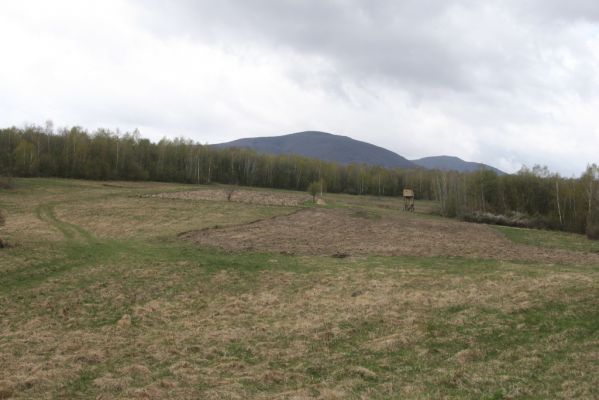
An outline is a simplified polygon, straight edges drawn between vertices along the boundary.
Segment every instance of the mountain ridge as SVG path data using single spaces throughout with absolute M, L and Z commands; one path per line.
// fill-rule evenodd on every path
M 304 131 L 284 135 L 276 136 L 243 138 L 223 143 L 214 144 L 213 146 L 223 148 L 232 147 L 249 148 L 259 153 L 280 155 L 281 154 L 292 154 L 345 164 L 357 163 L 380 166 L 390 168 L 409 168 L 414 169 L 418 168 L 448 170 L 454 170 L 460 172 L 472 172 L 482 168 L 491 170 L 499 174 L 506 174 L 494 167 L 481 163 L 465 161 L 455 156 L 434 156 L 410 160 L 388 149 L 366 142 L 354 139 L 348 136 L 334 134 L 318 131 Z
M 445 171 L 472 172 L 482 169 L 490 170 L 500 175 L 504 175 L 505 173 L 497 168 L 483 163 L 467 161 L 455 156 L 442 155 L 438 156 L 432 156 L 409 160 L 412 162 L 421 167 L 428 169 L 437 169 Z
M 403 168 L 416 168 L 416 165 L 400 155 L 382 147 L 348 137 L 319 131 L 305 131 L 285 135 L 265 137 L 244 138 L 224 143 L 215 144 L 214 147 L 241 147 L 250 148 L 260 153 L 275 154 L 294 154 L 329 161 L 337 162 L 342 164 L 361 163 L 392 168 L 398 167 Z

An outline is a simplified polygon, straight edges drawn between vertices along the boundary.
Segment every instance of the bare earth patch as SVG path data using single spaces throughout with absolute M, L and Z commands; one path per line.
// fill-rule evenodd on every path
M 293 214 L 273 218 L 242 225 L 186 233 L 182 237 L 201 245 L 233 251 L 252 251 L 315 255 L 350 255 L 355 254 L 429 256 L 455 256 L 473 258 L 508 260 L 526 260 L 556 263 L 599 263 L 599 254 L 518 245 L 513 243 L 486 225 L 467 223 L 453 220 L 420 218 L 405 214 L 388 215 L 382 218 L 373 218 L 363 213 L 350 210 L 318 209 L 305 209 Z
M 310 196 L 299 194 L 268 191 L 258 191 L 241 189 L 232 191 L 229 199 L 230 190 L 220 189 L 210 189 L 206 190 L 201 190 L 177 192 L 155 194 L 151 196 L 157 198 L 178 199 L 189 200 L 230 201 L 254 204 L 282 206 L 298 206 L 310 200 Z

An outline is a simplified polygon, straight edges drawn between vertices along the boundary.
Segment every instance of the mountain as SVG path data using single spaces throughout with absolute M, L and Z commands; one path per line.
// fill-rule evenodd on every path
M 461 172 L 467 172 L 476 171 L 482 168 L 494 171 L 498 174 L 504 174 L 504 172 L 485 164 L 465 161 L 457 157 L 443 156 L 427 157 L 415 160 L 409 160 L 396 153 L 381 147 L 365 142 L 356 140 L 349 137 L 316 131 L 306 131 L 281 136 L 267 137 L 244 138 L 225 143 L 216 144 L 213 146 L 224 148 L 228 147 L 249 148 L 263 154 L 292 154 L 345 164 L 357 163 L 362 164 L 377 165 L 390 168 L 418 168 L 448 170 L 453 170 Z
M 469 172 L 476 171 L 483 169 L 494 171 L 499 175 L 504 175 L 504 172 L 491 166 L 481 163 L 465 161 L 457 157 L 444 155 L 442 156 L 438 156 L 426 157 L 410 161 L 415 164 L 426 169 L 437 169 L 447 171 Z
M 260 153 L 273 154 L 294 154 L 343 164 L 360 163 L 386 167 L 417 168 L 415 164 L 403 157 L 391 151 L 375 145 L 353 139 L 346 136 L 334 135 L 329 133 L 314 131 L 307 131 L 280 136 L 270 137 L 261 137 L 240 139 L 225 143 L 215 144 L 214 147 L 229 147 L 250 148 Z

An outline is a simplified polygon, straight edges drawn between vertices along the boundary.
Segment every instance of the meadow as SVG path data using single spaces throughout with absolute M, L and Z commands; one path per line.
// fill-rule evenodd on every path
M 0 208 L 5 211 L 6 225 L 0 228 L 0 237 L 11 246 L 0 250 L 0 399 L 111 398 L 165 399 L 387 399 L 462 398 L 466 399 L 597 398 L 599 394 L 599 244 L 576 234 L 473 224 L 437 217 L 434 202 L 416 202 L 416 213 L 404 213 L 402 199 L 328 194 L 315 206 L 307 193 L 221 186 L 31 178 L 15 180 L 15 188 L 0 190 Z

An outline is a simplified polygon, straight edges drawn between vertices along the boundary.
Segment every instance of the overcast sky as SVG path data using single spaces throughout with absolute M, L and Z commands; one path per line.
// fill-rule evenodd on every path
M 42 124 L 50 118 L 57 127 L 77 125 L 92 129 L 100 127 L 125 130 L 139 128 L 143 137 L 156 138 L 183 136 L 206 144 L 253 136 L 271 136 L 306 130 L 320 130 L 349 136 L 388 148 L 408 158 L 447 154 L 474 161 L 483 161 L 509 172 L 538 163 L 566 175 L 578 175 L 589 162 L 599 162 L 599 0 L 388 0 L 306 0 L 168 1 L 150 0 L 54 1 L 0 0 L 0 126 Z

